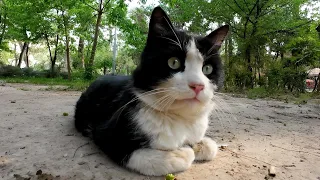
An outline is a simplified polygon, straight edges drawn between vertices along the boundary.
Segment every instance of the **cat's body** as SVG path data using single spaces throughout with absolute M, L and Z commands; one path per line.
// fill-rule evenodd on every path
M 153 12 L 150 23 L 147 44 L 142 54 L 140 64 L 131 76 L 104 76 L 95 81 L 82 95 L 76 105 L 75 120 L 76 128 L 85 135 L 92 136 L 96 144 L 115 162 L 123 166 L 146 175 L 163 175 L 176 172 L 183 171 L 190 167 L 194 160 L 210 160 L 217 154 L 217 144 L 212 140 L 204 136 L 208 126 L 209 116 L 214 106 L 212 99 L 214 91 L 220 86 L 222 79 L 222 66 L 217 52 L 228 30 L 227 26 L 216 31 L 205 37 L 193 37 L 173 29 L 171 22 L 161 8 L 157 7 Z

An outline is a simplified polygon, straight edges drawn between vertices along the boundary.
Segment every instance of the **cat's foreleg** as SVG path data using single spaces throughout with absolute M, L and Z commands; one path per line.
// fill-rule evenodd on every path
M 198 161 L 206 160 L 204 161 L 212 160 L 216 155 L 218 151 L 218 147 L 215 141 L 208 137 L 204 137 L 200 142 L 193 145 L 192 147 L 194 151 L 195 155 L 195 160 L 200 160 Z
M 189 147 L 185 147 L 170 151 L 165 151 L 153 149 L 139 149 L 133 152 L 126 166 L 130 169 L 138 172 L 145 175 L 158 176 L 165 175 L 169 173 L 181 172 L 187 170 L 191 165 L 195 158 L 195 155 L 193 149 Z

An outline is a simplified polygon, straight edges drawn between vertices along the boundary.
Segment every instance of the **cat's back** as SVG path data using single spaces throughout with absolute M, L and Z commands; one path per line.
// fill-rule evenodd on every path
M 83 94 L 83 96 L 89 96 L 92 98 L 96 97 L 99 98 L 108 96 L 114 97 L 114 95 L 124 89 L 126 85 L 130 82 L 131 78 L 131 76 L 120 76 L 106 75 L 98 78 L 92 83 L 91 84 Z
M 98 78 L 93 82 L 90 85 L 82 94 L 77 102 L 75 110 L 75 119 L 76 127 L 81 133 L 87 128 L 89 124 L 97 122 L 103 120 L 99 117 L 105 117 L 106 119 L 111 116 L 116 109 L 120 106 L 121 102 L 116 100 L 122 97 L 126 90 L 130 89 L 131 80 L 131 76 L 120 76 L 106 75 Z

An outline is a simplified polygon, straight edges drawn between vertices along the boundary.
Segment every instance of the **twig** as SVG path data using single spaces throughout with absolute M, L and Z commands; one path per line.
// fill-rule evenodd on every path
M 84 4 L 94 10 L 97 11 L 97 9 L 92 6 L 84 1 L 83 2 Z
M 88 156 L 90 156 L 96 154 L 100 154 L 100 152 L 94 152 L 92 153 L 88 153 L 83 155 L 83 157 Z
M 78 150 L 79 149 L 84 146 L 87 145 L 89 145 L 89 142 L 86 143 L 80 146 L 76 149 L 74 153 L 73 158 L 75 157 L 76 153 Z
M 303 153 L 305 153 L 319 157 L 320 157 L 320 155 L 319 155 L 305 151 L 298 150 L 294 150 L 288 149 L 278 146 L 274 145 L 270 143 L 270 144 L 272 147 L 276 147 L 284 150 L 296 152 Z
M 231 152 L 236 154 L 236 155 L 245 157 L 251 159 L 264 163 L 269 165 L 273 165 L 271 164 L 266 162 L 258 159 L 254 157 L 250 157 L 245 155 L 242 155 L 233 151 L 229 149 L 225 149 Z

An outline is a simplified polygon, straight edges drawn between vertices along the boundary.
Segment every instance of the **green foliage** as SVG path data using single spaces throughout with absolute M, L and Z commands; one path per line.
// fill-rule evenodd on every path
M 8 66 L 4 66 L 0 67 L 0 76 L 4 77 L 8 77 L 21 76 L 22 74 L 22 70 L 18 67 L 13 66 L 9 65 Z
M 77 79 L 69 80 L 61 78 L 53 78 L 47 79 L 49 78 L 30 77 L 8 77 L 6 78 L 0 77 L 1 80 L 3 80 L 8 83 L 30 83 L 35 84 L 52 86 L 52 87 L 58 85 L 66 86 L 66 88 L 60 89 L 55 88 L 55 90 L 74 91 L 82 91 L 86 89 L 92 81 L 86 81 Z
M 266 89 L 262 87 L 257 87 L 259 88 L 250 89 L 247 93 L 247 97 L 251 99 L 264 98 L 268 97 L 268 93 Z
M 18 56 L 23 55 L 12 51 L 12 43 L 19 44 L 30 43 L 29 56 L 33 60 L 31 68 L 21 69 L 11 66 L 3 66 L 0 70 L 0 76 L 39 77 L 52 77 L 67 78 L 66 70 L 67 66 L 66 59 L 67 49 L 69 49 L 73 80 L 87 79 L 92 80 L 101 74 L 111 74 L 113 55 L 113 35 L 112 30 L 116 27 L 119 31 L 117 44 L 118 50 L 116 60 L 116 74 L 129 75 L 139 63 L 140 55 L 144 48 L 148 32 L 148 22 L 153 7 L 144 5 L 145 1 L 139 1 L 140 6 L 128 12 L 128 3 L 123 0 L 104 0 L 100 1 L 92 0 L 6 0 L 0 2 L 0 64 L 14 64 Z M 194 1 L 172 0 L 160 0 L 160 4 L 168 13 L 174 25 L 191 33 L 205 35 L 220 25 L 227 24 L 231 25 L 231 31 L 221 49 L 226 77 L 225 85 L 226 91 L 248 92 L 248 96 L 254 98 L 269 96 L 277 92 L 303 94 L 305 87 L 306 71 L 312 68 L 320 66 L 320 33 L 315 30 L 319 24 L 320 12 L 315 10 L 309 18 L 306 11 L 300 8 L 315 1 L 303 0 L 280 0 L 276 1 L 258 0 L 235 0 L 231 1 L 221 0 L 200 0 Z M 102 14 L 101 24 L 96 27 L 98 13 Z M 93 43 L 96 36 L 98 43 Z M 93 53 L 96 55 L 92 61 Z

